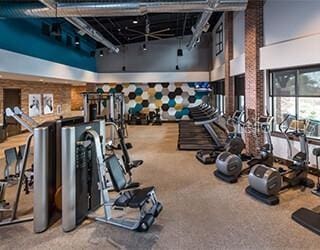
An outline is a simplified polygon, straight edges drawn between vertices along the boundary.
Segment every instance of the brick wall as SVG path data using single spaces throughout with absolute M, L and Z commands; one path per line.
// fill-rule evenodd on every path
M 254 120 L 258 116 L 264 114 L 264 78 L 263 71 L 260 70 L 260 49 L 263 45 L 263 0 L 249 0 L 247 9 L 245 15 L 245 93 L 246 113 L 248 118 Z M 247 149 L 252 153 L 256 153 L 256 138 L 252 136 L 247 136 Z M 257 137 L 260 145 L 263 143 L 263 137 L 261 135 Z
M 0 118 L 0 123 L 3 123 L 3 114 L 2 112 L 4 108 L 3 105 L 3 89 L 9 88 L 20 89 L 21 91 L 21 107 L 24 112 L 28 114 L 28 98 L 29 94 L 53 94 L 54 110 L 53 114 L 42 115 L 33 117 L 37 122 L 43 122 L 45 121 L 59 118 L 60 115 L 67 116 L 71 116 L 71 86 L 66 84 L 61 84 L 42 82 L 34 82 L 26 81 L 10 80 L 0 79 L 0 111 L 1 109 Z M 57 113 L 57 105 L 61 105 L 62 109 L 62 113 L 60 114 Z
M 81 94 L 82 92 L 86 92 L 87 91 L 87 87 L 85 86 L 72 86 L 71 89 L 71 109 L 72 111 L 76 111 L 83 110 L 83 98 Z
M 230 76 L 230 62 L 233 58 L 233 12 L 225 12 L 224 18 L 225 32 L 225 86 L 226 104 L 225 111 L 226 109 L 226 114 L 231 115 L 235 111 L 234 108 L 234 104 L 235 100 L 234 95 L 234 82 L 233 77 Z

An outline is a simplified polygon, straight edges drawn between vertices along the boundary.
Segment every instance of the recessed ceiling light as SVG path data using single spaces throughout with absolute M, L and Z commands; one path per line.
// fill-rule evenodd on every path
M 138 24 L 138 20 L 136 19 L 135 19 L 131 22 L 134 24 Z
M 103 50 L 101 50 L 100 53 L 100 57 L 103 57 L 104 55 Z

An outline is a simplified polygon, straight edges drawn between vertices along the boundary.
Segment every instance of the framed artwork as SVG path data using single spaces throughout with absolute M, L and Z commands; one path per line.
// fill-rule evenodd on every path
M 54 109 L 53 98 L 53 94 L 43 94 L 43 100 L 44 110 L 44 114 L 52 114 Z
M 39 94 L 29 94 L 29 106 L 28 104 L 29 110 L 29 116 L 31 116 L 32 117 L 41 115 L 41 95 Z

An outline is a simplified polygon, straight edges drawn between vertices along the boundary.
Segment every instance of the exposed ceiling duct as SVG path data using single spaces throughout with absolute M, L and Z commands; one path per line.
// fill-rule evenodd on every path
M 111 50 L 117 53 L 119 52 L 119 48 L 118 48 L 109 41 L 100 33 L 84 20 L 82 18 L 76 17 L 66 17 L 65 19 L 72 24 L 81 31 L 89 36 L 98 42 L 99 42 Z M 51 10 L 55 10 L 57 3 L 53 0 L 38 0 L 43 4 L 44 4 L 47 8 Z
M 187 43 L 187 48 L 190 50 L 196 46 L 196 45 L 200 40 L 201 35 L 204 30 L 205 30 L 213 11 L 242 11 L 246 9 L 248 2 L 248 0 L 209 0 L 208 4 L 210 8 L 208 10 L 204 10 L 196 25 L 194 26 L 193 31 L 193 35 L 188 44 Z
M 0 17 L 22 18 L 29 17 L 37 18 L 54 17 L 87 17 L 120 16 L 135 16 L 144 15 L 150 13 L 175 13 L 202 12 L 206 10 L 211 11 L 223 11 L 244 10 L 248 0 L 197 0 L 173 1 L 138 1 L 118 2 L 120 3 L 106 1 L 88 2 L 80 2 L 60 3 L 50 0 L 44 0 L 40 2 L 48 2 L 51 4 L 44 6 L 38 3 L 20 3 L 10 3 L 0 4 Z
M 241 11 L 246 9 L 248 0 L 206 0 L 164 1 L 153 1 L 115 2 L 100 1 L 94 2 L 83 2 L 59 3 L 53 0 L 38 0 L 46 6 L 39 3 L 10 3 L 0 4 L 0 17 L 17 18 L 23 18 L 30 17 L 37 18 L 60 17 L 64 18 L 97 41 L 103 44 L 107 47 L 116 52 L 120 50 L 107 40 L 98 32 L 90 26 L 87 22 L 80 18 L 81 17 L 124 16 L 135 16 L 144 15 L 150 13 L 172 13 L 203 12 L 193 30 L 193 36 L 187 46 L 190 50 L 196 45 L 211 16 L 214 11 Z

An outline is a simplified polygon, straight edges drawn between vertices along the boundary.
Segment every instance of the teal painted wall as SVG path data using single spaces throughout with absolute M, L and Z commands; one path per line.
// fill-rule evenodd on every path
M 80 37 L 80 49 L 75 48 L 75 46 L 67 47 L 66 42 L 67 34 L 74 37 L 76 34 L 75 30 L 69 24 L 62 20 L 52 19 L 5 19 L 0 21 L 0 48 L 19 53 L 47 60 L 75 67 L 96 72 L 96 62 L 95 57 L 90 57 L 90 52 L 95 50 L 95 42 L 84 37 Z M 53 37 L 44 36 L 41 32 L 41 23 L 44 22 L 48 24 L 59 21 L 63 22 L 62 27 L 62 41 L 58 41 Z

